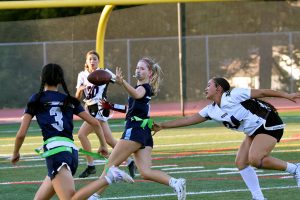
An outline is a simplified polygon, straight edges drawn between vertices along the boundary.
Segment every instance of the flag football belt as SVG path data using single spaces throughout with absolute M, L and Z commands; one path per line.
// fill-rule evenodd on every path
M 61 152 L 66 151 L 72 153 L 72 150 L 78 150 L 78 148 L 74 143 L 74 141 L 70 139 L 65 137 L 56 136 L 48 139 L 47 139 L 41 147 L 35 149 L 35 153 L 36 152 L 43 158 L 50 157 L 48 156 L 54 155 Z M 99 154 L 83 150 L 81 147 L 79 150 L 80 153 L 96 158 L 106 158 Z M 41 151 L 43 148 L 43 146 L 46 146 L 47 150 L 48 148 L 49 150 L 42 152 Z
M 143 119 L 136 116 L 132 116 L 134 117 L 131 117 L 131 121 L 140 121 L 142 122 L 140 126 L 140 127 L 144 129 L 146 126 L 147 125 L 149 129 L 152 129 L 153 123 L 153 119 L 147 118 L 148 119 Z

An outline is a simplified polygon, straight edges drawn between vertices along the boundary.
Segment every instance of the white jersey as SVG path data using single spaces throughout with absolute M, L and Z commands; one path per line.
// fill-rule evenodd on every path
M 78 75 L 76 88 L 78 88 L 82 85 L 84 85 L 86 86 L 84 90 L 83 90 L 85 97 L 84 101 L 87 107 L 95 104 L 98 104 L 98 108 L 99 110 L 96 115 L 95 118 L 102 121 L 107 121 L 110 117 L 111 116 L 106 117 L 102 115 L 103 110 L 101 110 L 101 105 L 99 101 L 101 99 L 106 98 L 106 96 L 107 84 L 102 85 L 100 86 L 96 86 L 91 83 L 87 80 L 87 78 L 90 73 L 87 70 L 80 72 Z M 115 82 L 116 75 L 109 70 L 107 69 L 104 70 L 108 72 L 112 75 L 111 81 L 114 82 Z
M 214 120 L 221 123 L 228 128 L 231 129 L 242 132 L 250 136 L 262 125 L 267 121 L 262 117 L 258 116 L 245 107 L 241 102 L 245 101 L 251 98 L 250 94 L 251 90 L 249 89 L 235 88 L 230 91 L 223 93 L 221 98 L 221 102 L 220 107 L 215 103 L 208 105 L 200 111 L 199 110 L 199 115 L 206 118 Z
M 80 72 L 78 75 L 76 88 L 79 88 L 81 85 L 85 85 L 86 87 L 83 91 L 85 96 L 85 100 L 91 101 L 94 102 L 99 102 L 99 100 L 104 98 L 105 97 L 106 97 L 105 91 L 106 92 L 107 85 L 96 86 L 91 83 L 87 80 L 87 78 L 90 73 L 87 70 Z M 109 70 L 107 69 L 104 70 L 108 72 L 112 75 L 112 81 L 114 82 L 116 75 Z

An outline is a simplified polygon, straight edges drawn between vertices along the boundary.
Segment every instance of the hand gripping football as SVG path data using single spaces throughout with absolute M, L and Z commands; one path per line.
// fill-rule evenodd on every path
M 95 72 L 90 73 L 88 77 L 87 78 L 88 81 L 93 84 L 98 86 L 103 85 L 109 83 L 112 77 L 110 73 L 104 70 L 100 69 L 98 70 L 93 71 Z

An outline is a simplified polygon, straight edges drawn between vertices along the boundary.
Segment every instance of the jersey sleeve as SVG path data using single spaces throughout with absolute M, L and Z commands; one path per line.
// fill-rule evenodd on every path
M 144 96 L 152 96 L 151 88 L 150 84 L 141 84 L 143 85 L 139 85 L 145 88 L 146 92 Z
M 207 105 L 207 106 L 203 108 L 203 109 L 198 112 L 199 115 L 207 119 L 211 119 L 208 114 L 209 109 L 209 105 Z
M 243 88 L 234 88 L 231 92 L 230 94 L 234 100 L 235 99 L 238 102 L 242 102 L 251 98 L 251 89 Z
M 82 85 L 84 84 L 84 79 L 83 72 L 81 72 L 78 74 L 76 88 L 78 88 Z
M 82 112 L 85 111 L 83 107 L 80 103 L 79 103 L 75 105 L 74 103 L 74 111 L 73 111 L 75 115 L 77 115 Z
M 116 79 L 116 76 L 113 72 L 106 68 L 105 71 L 106 71 L 111 74 L 112 78 L 111 77 L 111 82 L 115 83 Z
M 35 116 L 35 114 L 33 110 L 35 109 L 29 109 L 28 105 L 34 102 L 36 98 L 36 94 L 35 94 L 31 96 L 24 110 L 24 114 L 27 113 L 25 114 L 30 114 L 31 116 Z

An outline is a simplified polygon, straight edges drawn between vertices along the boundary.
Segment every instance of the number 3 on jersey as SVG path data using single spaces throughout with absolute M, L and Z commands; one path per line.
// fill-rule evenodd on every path
M 60 107 L 52 107 L 49 112 L 50 112 L 50 115 L 53 116 L 54 116 L 55 122 L 55 123 L 50 124 L 56 129 L 59 131 L 63 131 L 63 123 L 62 119 L 63 117 Z
M 227 121 L 223 121 L 223 125 L 228 128 L 233 129 L 237 129 L 240 125 L 240 121 L 239 121 L 233 116 L 230 117 L 231 121 L 232 122 Z

